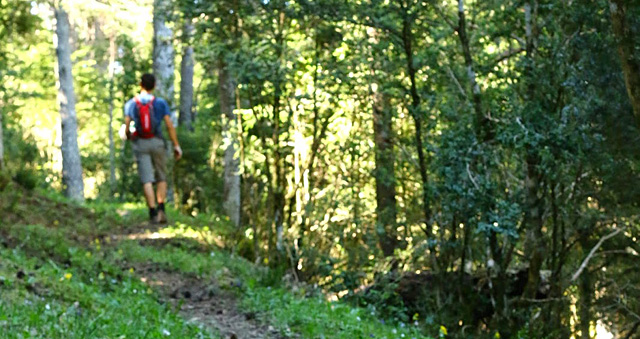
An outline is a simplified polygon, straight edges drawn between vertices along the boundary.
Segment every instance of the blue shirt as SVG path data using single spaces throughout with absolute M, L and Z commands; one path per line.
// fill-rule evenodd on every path
M 162 123 L 164 119 L 164 116 L 170 116 L 170 111 L 168 103 L 164 99 L 156 97 L 153 103 L 153 115 L 152 119 L 154 132 L 155 136 L 162 138 Z M 130 99 L 124 106 L 124 114 L 132 119 L 135 123 L 136 129 L 140 129 L 140 120 L 138 114 L 138 110 L 134 99 Z M 144 104 L 148 103 L 153 97 L 151 94 L 145 93 L 139 96 L 141 103 Z

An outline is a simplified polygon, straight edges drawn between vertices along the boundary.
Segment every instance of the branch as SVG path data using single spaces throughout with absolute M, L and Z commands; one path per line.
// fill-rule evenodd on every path
M 634 334 L 637 330 L 640 325 L 640 321 L 637 321 L 632 328 L 628 333 L 625 339 L 629 339 L 633 337 Z
M 480 189 L 479 185 L 478 185 L 473 177 L 473 176 L 470 170 L 470 166 L 468 162 L 466 165 L 466 169 L 468 176 L 472 183 L 475 187 L 477 190 L 481 190 Z
M 452 22 L 451 20 L 438 6 L 434 5 L 433 7 L 437 14 L 444 19 L 449 26 L 455 31 L 457 31 L 459 27 Z
M 519 37 L 514 34 L 512 34 L 511 37 L 517 41 L 520 45 L 521 46 L 526 46 L 526 44 L 525 40 L 520 37 Z
M 464 90 L 460 83 L 457 79 L 455 75 L 449 66 L 447 66 L 447 72 L 454 82 L 462 95 L 465 99 L 468 99 L 467 95 Z
M 512 57 L 520 53 L 525 51 L 525 49 L 523 48 L 517 48 L 519 49 L 509 50 L 505 51 L 498 56 L 498 58 L 491 63 L 491 68 L 503 61 Z
M 577 271 L 575 272 L 570 281 L 572 284 L 580 276 L 597 250 L 598 250 L 605 241 L 615 236 L 624 230 L 626 228 L 619 228 L 611 233 L 601 238 L 598 242 L 592 249 L 588 255 L 584 260 Z

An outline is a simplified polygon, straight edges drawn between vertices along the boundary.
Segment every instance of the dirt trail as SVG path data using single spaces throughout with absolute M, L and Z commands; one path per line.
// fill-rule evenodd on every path
M 179 307 L 179 314 L 190 322 L 201 324 L 219 334 L 224 338 L 252 339 L 273 338 L 284 338 L 272 327 L 258 322 L 255 314 L 247 314 L 240 311 L 237 305 L 237 296 L 230 290 L 221 288 L 218 282 L 210 278 L 205 279 L 172 271 L 153 263 L 147 263 L 134 266 L 137 275 L 147 284 L 159 293 L 163 301 L 172 305 L 174 309 Z M 138 226 L 134 229 L 129 228 L 125 234 L 113 237 L 113 239 L 135 239 L 131 235 L 157 231 L 160 227 L 146 223 Z M 172 240 L 179 241 L 179 239 L 164 238 L 152 243 L 147 239 L 136 239 L 143 246 L 151 246 L 158 247 L 171 246 Z

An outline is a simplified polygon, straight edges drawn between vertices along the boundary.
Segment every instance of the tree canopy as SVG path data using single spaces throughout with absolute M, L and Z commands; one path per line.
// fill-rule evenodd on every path
M 174 207 L 185 215 L 225 215 L 229 225 L 228 241 L 237 254 L 295 280 L 318 286 L 326 293 L 376 310 L 380 315 L 407 323 L 420 320 L 425 335 L 436 335 L 441 324 L 451 337 L 590 338 L 599 330 L 620 338 L 636 337 L 640 326 L 638 252 L 640 201 L 640 1 L 459 0 L 434 1 L 402 0 L 238 0 L 216 1 L 183 0 L 39 1 L 1 0 L 0 5 L 0 170 L 26 185 L 64 192 L 65 123 L 58 110 L 55 67 L 59 62 L 52 43 L 61 10 L 68 12 L 72 84 L 76 99 L 77 143 L 86 199 L 93 201 L 136 201 L 141 195 L 130 144 L 113 137 L 122 123 L 123 104 L 137 92 L 141 74 L 156 72 L 173 111 L 185 157 L 171 166 Z

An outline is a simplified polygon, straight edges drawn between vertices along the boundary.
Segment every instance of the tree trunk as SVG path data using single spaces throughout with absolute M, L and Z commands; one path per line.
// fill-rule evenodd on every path
M 618 51 L 625 80 L 627 91 L 638 125 L 640 125 L 640 58 L 635 54 L 636 46 L 634 39 L 634 34 L 627 19 L 627 6 L 625 0 L 610 0 L 610 10 L 614 35 L 617 41 Z
M 381 87 L 376 84 L 376 70 L 382 69 L 382 65 L 378 57 L 371 55 L 374 61 L 371 71 L 371 81 L 369 88 L 372 101 L 375 153 L 375 169 L 374 173 L 376 186 L 376 213 L 377 217 L 376 224 L 376 232 L 380 247 L 385 257 L 392 256 L 398 246 L 397 231 L 396 185 L 395 170 L 395 156 L 393 148 L 393 136 L 392 119 L 393 113 L 388 96 Z M 371 43 L 376 44 L 378 40 L 377 31 L 370 27 L 367 31 Z
M 379 239 L 379 243 L 384 255 L 388 257 L 393 255 L 395 249 L 398 245 L 396 234 L 396 182 L 394 169 L 395 157 L 393 147 L 392 114 L 392 110 L 389 103 L 388 97 L 379 89 L 373 92 L 373 116 L 375 151 L 375 176 L 377 209 L 376 207 L 377 221 L 376 229 Z
M 283 85 L 281 72 L 277 69 L 274 82 L 273 117 L 273 126 L 272 139 L 274 147 L 274 160 L 275 186 L 273 192 L 274 201 L 273 202 L 274 214 L 273 219 L 276 232 L 276 246 L 278 258 L 276 262 L 281 263 L 284 253 L 284 212 L 286 201 L 286 164 L 283 163 L 286 158 L 285 150 L 281 148 L 281 119 L 280 115 L 281 111 L 282 89 Z M 278 29 L 275 38 L 277 56 L 281 66 L 283 64 L 282 57 L 286 42 L 284 36 L 285 13 L 280 11 L 279 16 Z
M 528 280 L 522 297 L 529 299 L 535 298 L 540 280 L 540 274 L 546 249 L 544 237 L 542 230 L 543 226 L 543 201 L 540 194 L 542 183 L 542 178 L 539 169 L 540 158 L 536 149 L 527 148 L 525 158 L 526 167 L 525 190 L 525 211 L 523 225 L 526 232 L 525 243 L 525 255 L 529 260 Z M 525 92 L 525 103 L 534 103 L 535 86 L 533 78 L 534 60 L 534 15 L 532 11 L 536 5 L 529 1 L 524 6 L 526 33 L 526 63 L 524 75 L 526 85 Z M 526 120 L 534 130 L 536 117 L 534 112 Z M 532 111 L 527 108 L 527 112 Z
M 493 139 L 493 132 L 490 125 L 490 121 L 483 111 L 482 106 L 482 101 L 480 88 L 478 84 L 474 67 L 473 59 L 471 55 L 470 45 L 466 25 L 466 17 L 464 9 L 464 0 L 458 0 L 458 11 L 459 17 L 458 32 L 458 36 L 462 46 L 465 63 L 467 70 L 467 76 L 472 93 L 472 102 L 475 115 L 475 120 L 476 134 L 479 141 L 487 141 Z
M 412 102 L 410 108 L 410 113 L 414 121 L 415 131 L 415 145 L 417 150 L 419 170 L 422 182 L 422 194 L 423 212 L 425 219 L 427 237 L 432 236 L 431 223 L 431 215 L 429 203 L 429 190 L 427 168 L 427 161 L 424 152 L 424 147 L 422 137 L 423 116 L 420 111 L 421 98 L 417 90 L 416 77 L 416 68 L 414 64 L 413 49 L 413 42 L 412 23 L 405 8 L 403 24 L 403 44 L 407 65 L 407 69 L 411 84 L 410 91 Z
M 194 89 L 193 83 L 194 73 L 194 52 L 193 48 L 189 43 L 194 28 L 191 23 L 187 22 L 184 26 L 183 39 L 185 44 L 181 64 L 180 100 L 180 108 L 179 123 L 185 130 L 193 131 L 192 122 L 192 116 Z
M 594 291 L 592 282 L 591 281 L 591 274 L 588 268 L 582 272 L 578 285 L 579 293 L 578 309 L 579 323 L 578 328 L 581 333 L 580 339 L 591 339 L 590 331 L 592 319 L 591 305 L 592 305 Z M 587 251 L 590 247 L 588 236 L 582 236 L 580 239 L 580 243 L 583 251 Z
M 218 68 L 219 76 L 219 96 L 221 111 L 223 118 L 223 137 L 227 146 L 225 150 L 224 161 L 224 181 L 223 206 L 232 223 L 237 227 L 240 225 L 241 207 L 241 190 L 240 161 L 238 151 L 239 147 L 238 138 L 238 130 L 237 117 L 235 113 L 235 83 L 224 61 L 220 59 Z
M 0 171 L 5 169 L 3 168 L 5 167 L 4 160 L 4 152 L 3 133 L 3 117 L 2 110 L 0 110 Z
M 109 179 L 110 189 L 112 196 L 116 193 L 116 178 L 115 147 L 113 125 L 114 97 L 114 80 L 116 49 L 115 37 L 113 35 L 110 39 L 109 66 L 108 64 L 109 72 L 109 154 L 110 174 Z
M 167 102 L 171 110 L 173 108 L 174 92 L 174 51 L 172 43 L 172 30 L 167 26 L 166 22 L 171 11 L 171 2 L 168 0 L 154 0 L 153 17 L 154 34 L 153 45 L 153 71 L 156 78 L 156 83 L 155 92 L 158 97 L 164 98 Z M 174 199 L 173 176 L 173 169 L 172 161 L 169 160 L 167 166 L 167 201 L 172 203 Z M 172 159 L 173 155 L 171 144 L 167 142 L 167 153 L 168 159 Z M 172 118 L 174 117 L 173 112 L 171 112 Z
M 61 150 L 63 159 L 62 180 L 66 196 L 72 199 L 80 201 L 84 201 L 84 190 L 81 159 L 77 139 L 77 120 L 75 108 L 75 96 L 73 84 L 71 54 L 71 50 L 69 42 L 69 34 L 70 28 L 68 15 L 61 6 L 55 9 L 57 43 L 56 52 L 58 61 L 57 65 L 58 71 L 58 99 L 60 107 L 62 138 Z
M 544 259 L 546 248 L 542 230 L 543 224 L 542 212 L 543 207 L 542 200 L 539 195 L 541 183 L 541 180 L 538 168 L 539 164 L 539 157 L 535 154 L 530 154 L 536 152 L 533 150 L 528 150 L 528 154 L 526 158 L 526 167 L 525 190 L 526 194 L 525 203 L 525 213 L 523 222 L 523 226 L 526 231 L 525 244 L 525 257 L 529 259 L 529 265 L 528 280 L 523 295 L 527 299 L 534 299 L 537 293 L 540 280 L 540 272 Z
M 153 71 L 156 77 L 156 86 L 155 91 L 159 97 L 164 98 L 168 103 L 170 107 L 173 107 L 174 91 L 174 51 L 172 43 L 173 33 L 166 23 L 168 15 L 170 12 L 170 1 L 166 0 L 154 0 L 153 24 L 154 28 L 153 51 Z

